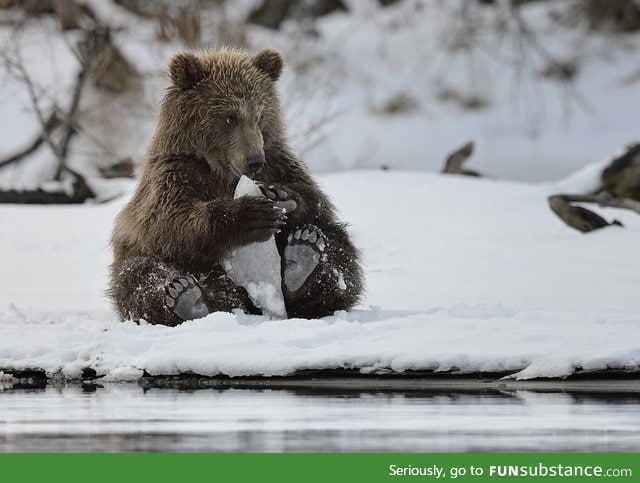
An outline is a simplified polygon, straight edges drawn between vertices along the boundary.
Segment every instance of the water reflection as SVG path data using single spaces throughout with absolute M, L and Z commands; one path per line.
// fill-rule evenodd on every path
M 324 451 L 637 451 L 640 446 L 640 394 L 615 396 L 522 391 L 508 392 L 397 392 L 375 393 L 237 389 L 215 390 L 144 389 L 136 385 L 110 385 L 103 387 L 85 386 L 37 389 L 6 389 L 0 392 L 0 451 L 186 451 L 247 451 L 251 452 Z

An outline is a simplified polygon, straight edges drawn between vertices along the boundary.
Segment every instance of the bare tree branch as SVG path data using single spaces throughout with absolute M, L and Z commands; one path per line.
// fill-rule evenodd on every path
M 613 225 L 623 226 L 621 222 L 617 220 L 609 222 L 599 215 L 581 206 L 575 206 L 571 204 L 578 202 L 595 203 L 602 207 L 610 207 L 628 209 L 640 214 L 640 202 L 626 198 L 620 198 L 614 197 L 607 192 L 602 191 L 595 194 L 581 195 L 561 194 L 550 196 L 548 200 L 551 210 L 564 222 L 569 226 L 584 233 Z
M 21 160 L 33 153 L 43 144 L 44 138 L 42 134 L 38 134 L 36 138 L 26 148 L 3 160 L 0 160 L 0 168 L 4 167 Z M 56 110 L 54 111 L 48 119 L 45 127 L 48 134 L 50 134 L 62 125 L 63 121 Z
M 640 214 L 640 202 L 627 198 L 621 198 L 612 196 L 611 194 L 605 191 L 602 191 L 595 194 L 580 195 L 566 194 L 555 195 L 553 196 L 561 197 L 567 202 L 580 202 L 595 203 L 602 207 L 610 207 L 630 210 Z
M 73 197 L 84 200 L 95 197 L 95 193 L 88 185 L 83 175 L 68 166 L 66 161 L 70 139 L 74 134 L 73 119 L 78 107 L 82 88 L 86 79 L 86 65 L 81 64 L 81 68 L 78 74 L 69 110 L 63 115 L 61 124 L 65 126 L 65 130 L 60 143 L 56 143 L 52 136 L 54 129 L 51 128 L 51 116 L 46 116 L 40 102 L 42 96 L 39 89 L 27 70 L 19 48 L 19 40 L 14 32 L 11 53 L 8 49 L 0 52 L 0 58 L 9 72 L 25 87 L 33 111 L 40 126 L 40 132 L 41 142 L 37 140 L 24 152 L 5 161 L 14 162 L 34 151 L 43 143 L 47 145 L 57 161 L 58 167 L 55 179 L 59 181 L 63 172 L 69 173 L 74 179 L 74 190 Z M 59 111 L 54 105 L 54 112 Z

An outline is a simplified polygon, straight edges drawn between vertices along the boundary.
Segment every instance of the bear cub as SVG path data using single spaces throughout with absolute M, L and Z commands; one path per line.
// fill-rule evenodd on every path
M 111 241 L 114 255 L 109 292 L 121 318 L 171 326 L 218 311 L 229 311 L 238 308 L 250 313 L 261 313 L 251 302 L 245 289 L 234 284 L 221 268 L 221 260 L 235 248 L 257 241 L 264 241 L 274 235 L 282 261 L 282 286 L 289 317 L 316 318 L 353 307 L 363 292 L 363 274 L 357 249 L 353 245 L 343 224 L 337 218 L 334 206 L 310 175 L 304 163 L 295 156 L 288 145 L 276 83 L 282 73 L 284 58 L 278 50 L 266 49 L 253 56 L 243 51 L 225 49 L 219 51 L 178 53 L 169 64 L 170 84 L 161 105 L 156 130 L 145 157 L 135 193 L 117 217 Z M 241 175 L 248 175 L 258 182 L 265 197 L 233 197 L 235 187 Z

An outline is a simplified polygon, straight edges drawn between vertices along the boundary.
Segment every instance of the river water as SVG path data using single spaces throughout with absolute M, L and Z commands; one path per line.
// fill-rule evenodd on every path
M 272 389 L 204 389 L 198 390 L 146 389 L 134 384 L 32 389 L 0 389 L 0 452 L 64 452 L 181 451 L 185 452 L 220 451 L 242 452 L 397 451 L 408 452 L 477 451 L 640 451 L 640 395 L 593 395 L 527 391 L 499 392 L 364 392 L 321 392 Z

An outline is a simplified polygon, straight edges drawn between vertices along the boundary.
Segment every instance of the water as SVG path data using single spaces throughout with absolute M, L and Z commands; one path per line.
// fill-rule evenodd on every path
M 0 451 L 29 452 L 70 451 L 76 452 L 145 451 L 238 451 L 261 452 L 374 451 L 640 451 L 640 394 L 612 396 L 523 391 L 501 392 L 344 392 L 321 392 L 268 389 L 204 389 L 200 390 L 144 389 L 137 385 L 112 385 L 104 387 L 87 386 L 35 389 L 0 389 Z

